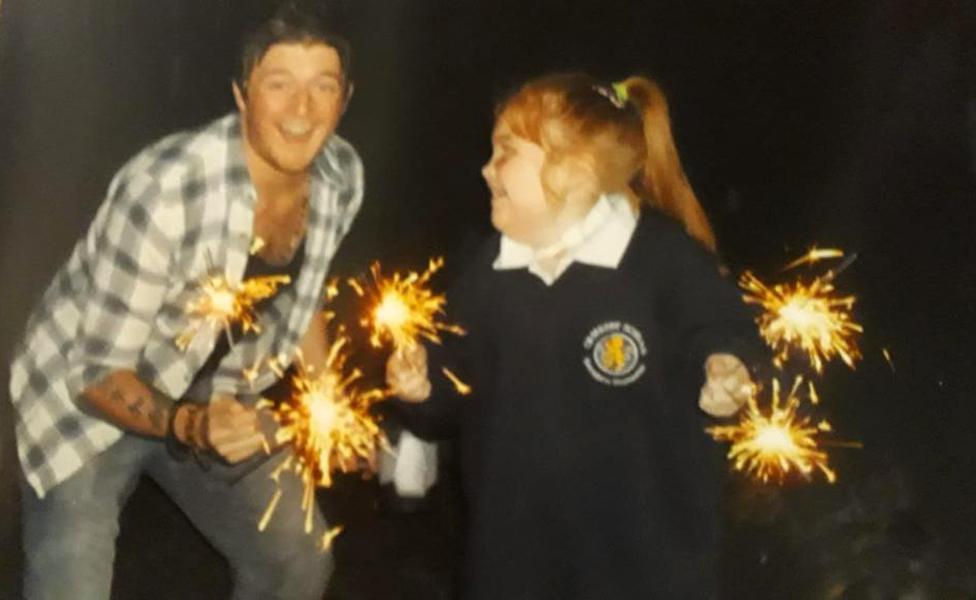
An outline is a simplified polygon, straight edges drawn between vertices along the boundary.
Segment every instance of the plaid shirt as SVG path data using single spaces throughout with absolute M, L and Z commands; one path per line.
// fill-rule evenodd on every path
M 198 282 L 215 269 L 232 282 L 242 279 L 251 245 L 253 209 L 257 197 L 246 168 L 237 114 L 218 119 L 200 130 L 172 135 L 139 153 L 118 172 L 86 236 L 79 241 L 66 265 L 58 272 L 29 321 L 25 336 L 12 363 L 10 389 L 15 410 L 18 453 L 26 478 L 41 497 L 125 434 L 120 428 L 82 411 L 76 403 L 82 392 L 114 369 L 133 369 L 146 382 L 173 398 L 181 398 L 214 346 L 220 330 L 203 326 L 184 352 L 173 341 L 189 326 L 184 306 L 199 293 Z M 352 145 L 333 134 L 313 164 L 305 259 L 298 279 L 262 306 L 260 335 L 252 333 L 237 341 L 212 378 L 212 390 L 237 394 L 255 394 L 277 380 L 264 359 L 276 357 L 287 365 L 323 298 L 323 288 L 330 261 L 361 205 L 364 169 Z M 256 380 L 243 377 L 244 369 L 258 367 Z

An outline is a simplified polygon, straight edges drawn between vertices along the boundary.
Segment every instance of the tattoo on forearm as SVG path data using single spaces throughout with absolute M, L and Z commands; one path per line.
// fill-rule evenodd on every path
M 166 426 L 168 413 L 173 403 L 168 397 L 151 387 L 146 390 L 126 389 L 116 383 L 109 382 L 104 392 L 108 399 L 125 409 L 129 415 L 136 418 L 139 423 L 133 423 L 137 429 L 145 430 L 160 435 L 164 435 Z
M 148 417 L 154 428 L 164 434 L 166 433 L 165 429 L 166 427 L 168 411 L 173 409 L 173 401 L 154 388 L 152 389 L 151 407 Z
M 140 404 L 136 403 L 132 403 L 127 406 L 128 412 L 134 416 L 142 416 L 142 412 Z
M 125 397 L 122 391 L 118 387 L 110 385 L 107 395 L 108 395 L 110 399 L 114 401 L 115 403 L 125 405 Z

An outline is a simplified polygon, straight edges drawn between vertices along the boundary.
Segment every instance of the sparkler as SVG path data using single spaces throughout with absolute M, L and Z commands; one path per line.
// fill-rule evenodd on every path
M 794 350 L 804 354 L 817 373 L 822 373 L 824 363 L 838 357 L 851 368 L 861 356 L 857 343 L 858 336 L 863 332 L 862 326 L 853 320 L 852 311 L 856 298 L 852 296 L 841 296 L 836 291 L 832 280 L 854 259 L 850 258 L 838 270 L 831 270 L 807 283 L 801 280 L 789 283 L 768 285 L 747 270 L 740 278 L 739 285 L 746 293 L 743 298 L 746 303 L 760 305 L 765 310 L 757 319 L 761 336 L 774 352 L 774 363 L 781 368 Z M 790 264 L 789 268 L 823 259 L 844 256 L 839 250 L 814 250 Z
M 464 336 L 465 330 L 457 325 L 446 323 L 441 320 L 446 302 L 446 296 L 434 293 L 429 287 L 429 280 L 444 264 L 442 257 L 429 260 L 428 269 L 422 273 L 410 272 L 405 275 L 395 273 L 388 277 L 383 276 L 379 262 L 372 263 L 370 270 L 372 281 L 365 287 L 353 278 L 347 281 L 360 297 L 368 297 L 372 304 L 361 324 L 371 331 L 370 342 L 374 347 L 381 347 L 384 341 L 390 340 L 395 350 L 412 347 L 422 338 L 440 344 L 442 331 Z
M 321 373 L 317 373 L 300 360 L 297 372 L 292 378 L 293 392 L 291 397 L 278 407 L 265 400 L 258 405 L 263 408 L 271 407 L 273 416 L 279 425 L 275 438 L 277 444 L 291 444 L 292 452 L 270 475 L 276 482 L 283 473 L 291 472 L 301 479 L 303 486 L 302 509 L 306 512 L 305 531 L 311 533 L 314 508 L 314 490 L 316 486 L 329 487 L 332 483 L 332 470 L 348 472 L 356 469 L 359 460 L 373 461 L 378 447 L 386 448 L 388 444 L 369 408 L 386 394 L 380 389 L 360 390 L 356 384 L 363 374 L 357 369 L 346 370 L 348 338 L 341 331 L 331 346 Z M 259 530 L 263 530 L 276 508 L 280 494 L 275 494 L 259 524 Z
M 760 410 L 756 396 L 750 397 L 747 408 L 736 425 L 711 427 L 705 430 L 716 440 L 732 442 L 727 456 L 735 469 L 767 484 L 771 479 L 781 484 L 788 475 L 795 471 L 808 480 L 816 471 L 820 471 L 829 483 L 836 482 L 836 474 L 828 465 L 828 454 L 818 446 L 818 434 L 832 431 L 830 425 L 826 420 L 812 426 L 810 417 L 801 416 L 798 411 L 800 400 L 797 393 L 802 384 L 802 378 L 798 377 L 783 404 L 779 381 L 774 379 L 772 385 L 771 407 L 767 415 Z
M 257 277 L 248 279 L 236 285 L 229 282 L 225 277 L 218 275 L 211 275 L 202 279 L 199 285 L 199 294 L 187 303 L 185 310 L 190 325 L 176 338 L 176 346 L 185 351 L 199 331 L 205 327 L 222 328 L 232 343 L 231 324 L 240 323 L 243 332 L 260 332 L 260 327 L 256 320 L 255 304 L 275 294 L 279 286 L 291 283 L 288 275 Z

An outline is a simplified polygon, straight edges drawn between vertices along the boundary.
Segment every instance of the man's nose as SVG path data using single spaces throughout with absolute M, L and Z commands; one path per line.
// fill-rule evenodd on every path
M 310 110 L 312 102 L 311 92 L 307 89 L 300 89 L 295 102 L 295 111 L 297 115 L 302 117 L 307 116 Z

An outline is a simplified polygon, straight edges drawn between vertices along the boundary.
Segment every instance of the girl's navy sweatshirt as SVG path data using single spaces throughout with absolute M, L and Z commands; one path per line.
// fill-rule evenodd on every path
M 722 448 L 703 432 L 711 420 L 696 406 L 707 355 L 721 351 L 737 355 L 747 364 L 762 355 L 751 313 L 733 283 L 720 274 L 718 262 L 671 220 L 646 209 L 616 270 L 574 262 L 550 287 L 526 269 L 496 270 L 491 267 L 500 247 L 497 235 L 481 249 L 448 294 L 448 314 L 469 332 L 430 350 L 429 365 L 435 393 L 421 405 L 392 400 L 392 410 L 416 433 L 429 439 L 460 435 L 462 475 L 468 510 L 464 597 L 481 600 L 710 598 L 715 596 Z M 473 388 L 471 395 L 460 397 L 440 371 L 445 365 Z

